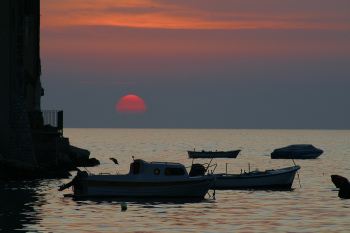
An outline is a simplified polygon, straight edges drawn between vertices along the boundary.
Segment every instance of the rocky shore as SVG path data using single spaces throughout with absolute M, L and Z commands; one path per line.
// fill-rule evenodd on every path
M 90 158 L 90 151 L 69 145 L 69 141 L 63 137 L 61 138 L 66 140 L 59 140 L 56 151 L 54 155 L 42 154 L 37 154 L 37 163 L 30 163 L 18 160 L 13 160 L 4 158 L 0 153 L 0 180 L 26 179 L 43 179 L 66 178 L 70 177 L 70 171 L 77 170 L 78 167 L 91 167 L 99 165 L 101 163 L 95 158 Z M 50 158 L 54 157 L 56 159 L 52 160 L 46 161 L 42 159 L 42 156 L 50 157 Z

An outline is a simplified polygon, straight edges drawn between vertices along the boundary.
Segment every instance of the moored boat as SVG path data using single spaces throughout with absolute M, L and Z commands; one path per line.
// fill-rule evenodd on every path
M 130 170 L 128 174 L 118 174 L 114 175 L 110 174 L 88 175 L 86 171 L 79 171 L 72 181 L 65 185 L 61 186 L 59 190 L 61 191 L 71 186 L 74 188 L 74 194 L 69 196 L 80 197 L 166 197 L 198 197 L 203 198 L 213 184 L 215 179 L 213 175 L 193 174 L 189 175 L 184 165 L 179 163 L 157 162 L 149 162 L 139 159 L 135 159 L 130 165 Z
M 276 149 L 271 153 L 271 158 L 274 159 L 314 159 L 320 156 L 323 152 L 323 150 L 314 147 L 313 145 L 309 144 L 296 144 L 285 147 Z
M 212 188 L 215 189 L 287 189 L 291 188 L 295 177 L 296 172 L 300 169 L 300 166 L 293 166 L 291 167 L 262 171 L 255 170 L 255 171 L 240 173 L 242 174 L 229 174 L 225 173 L 219 174 L 214 174 L 216 180 Z
M 223 151 L 209 151 L 201 150 L 203 151 L 198 151 L 192 150 L 194 151 L 188 151 L 188 154 L 189 158 L 236 158 L 241 150 Z

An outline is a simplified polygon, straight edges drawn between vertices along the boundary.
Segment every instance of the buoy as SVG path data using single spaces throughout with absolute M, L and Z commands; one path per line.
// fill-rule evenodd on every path
M 123 210 L 127 210 L 127 204 L 124 202 L 122 202 L 121 205 L 121 209 Z

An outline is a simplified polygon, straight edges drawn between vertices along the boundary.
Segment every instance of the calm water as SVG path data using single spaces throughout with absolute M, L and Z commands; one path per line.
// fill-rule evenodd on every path
M 6 233 L 15 229 L 27 232 L 180 232 L 350 232 L 350 200 L 339 199 L 330 178 L 330 174 L 338 174 L 350 178 L 350 131 L 314 130 L 209 130 L 123 129 L 65 129 L 64 134 L 70 138 L 71 144 L 91 151 L 91 156 L 100 160 L 101 166 L 87 169 L 92 172 L 127 173 L 133 156 L 150 161 L 182 162 L 186 166 L 191 166 L 191 160 L 187 158 L 186 151 L 194 149 L 221 150 L 242 149 L 241 154 L 235 159 L 228 160 L 224 159 L 217 160 L 218 165 L 217 172 L 224 172 L 227 162 L 229 172 L 238 172 L 242 169 L 247 171 L 249 162 L 251 169 L 259 168 L 261 170 L 291 166 L 294 162 L 287 160 L 271 160 L 269 154 L 276 148 L 297 143 L 309 143 L 326 151 L 316 160 L 295 160 L 301 169 L 294 182 L 292 191 L 258 191 L 240 190 L 216 191 L 216 200 L 207 197 L 202 200 L 171 199 L 167 200 L 152 199 L 148 200 L 136 199 L 103 199 L 75 200 L 71 198 L 64 198 L 63 194 L 71 191 L 58 192 L 56 187 L 70 180 L 39 180 L 27 182 L 0 182 L 0 229 Z M 124 200 L 128 207 L 127 211 L 121 211 L 120 204 Z M 108 159 L 113 156 L 119 160 L 118 166 Z

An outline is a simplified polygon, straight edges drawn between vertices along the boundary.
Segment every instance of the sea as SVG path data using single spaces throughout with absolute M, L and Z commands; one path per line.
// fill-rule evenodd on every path
M 328 232 L 350 232 L 350 199 L 342 199 L 338 197 L 338 192 L 331 180 L 331 174 L 337 174 L 350 179 L 350 130 L 258 130 L 224 129 L 86 129 L 66 128 L 63 135 L 69 138 L 71 145 L 90 150 L 90 158 L 97 158 L 101 163 L 98 167 L 81 168 L 93 173 L 128 173 L 133 158 L 162 162 L 179 162 L 189 168 L 192 162 L 187 155 L 187 150 L 242 150 L 236 159 L 217 159 L 213 161 L 217 164 L 216 172 L 240 173 L 241 171 L 275 169 L 291 166 L 295 164 L 302 166 L 295 178 L 292 189 L 284 190 L 216 190 L 214 199 L 212 190 L 202 199 L 113 198 L 77 199 L 62 196 L 73 192 L 69 189 L 59 192 L 58 187 L 72 179 L 47 179 L 27 181 L 0 181 L 0 232 L 20 231 L 25 232 Z M 270 159 L 270 153 L 275 149 L 292 144 L 311 144 L 325 151 L 319 158 L 310 160 L 296 160 Z M 120 164 L 114 164 L 109 158 L 116 158 Z M 124 201 L 128 209 L 122 210 L 121 205 Z M 76 174 L 72 171 L 72 177 Z

